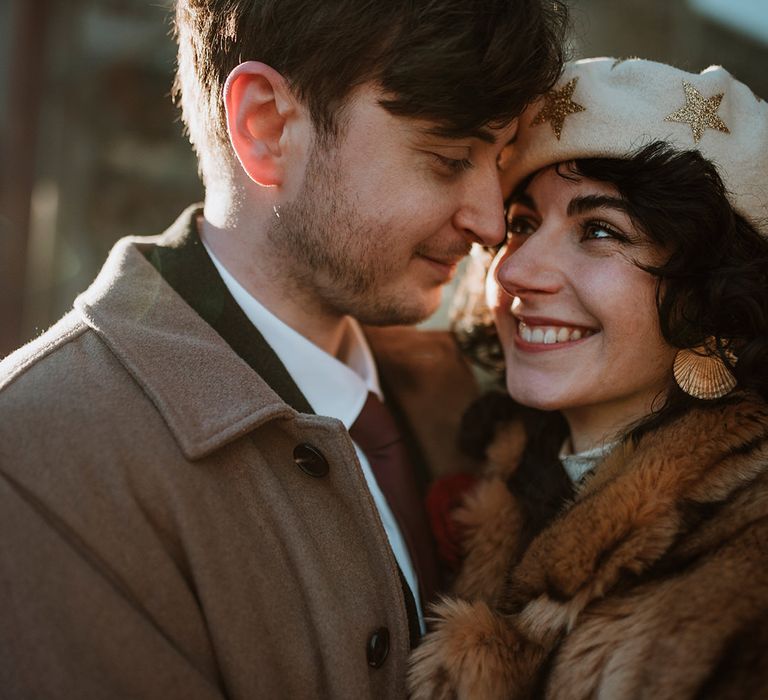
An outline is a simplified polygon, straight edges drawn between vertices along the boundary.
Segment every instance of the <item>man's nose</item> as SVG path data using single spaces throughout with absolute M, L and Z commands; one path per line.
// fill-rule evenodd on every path
M 454 215 L 454 225 L 469 236 L 472 241 L 488 247 L 495 247 L 504 240 L 506 229 L 502 192 L 497 170 L 493 168 L 477 168 L 464 189 L 461 205 Z

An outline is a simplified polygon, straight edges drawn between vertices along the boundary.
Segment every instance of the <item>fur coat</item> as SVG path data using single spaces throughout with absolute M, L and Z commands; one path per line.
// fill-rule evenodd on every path
M 488 451 L 489 463 L 484 476 L 455 516 L 463 527 L 465 560 L 454 590 L 457 596 L 434 605 L 430 631 L 412 656 L 408 680 L 413 699 L 448 698 L 479 700 L 495 698 L 607 699 L 768 698 L 768 405 L 754 396 L 739 394 L 712 405 L 701 405 L 641 438 L 636 445 L 625 444 L 613 451 L 577 489 L 574 499 L 527 544 L 519 542 L 525 510 L 508 485 L 524 450 L 525 434 L 520 423 L 504 426 Z

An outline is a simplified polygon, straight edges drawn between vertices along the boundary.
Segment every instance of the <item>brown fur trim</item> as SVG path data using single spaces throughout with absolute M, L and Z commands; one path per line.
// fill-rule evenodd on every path
M 519 562 L 514 561 L 496 611 L 481 602 L 445 604 L 437 610 L 441 619 L 420 648 L 410 674 L 420 691 L 432 688 L 441 697 L 524 697 L 538 675 L 542 658 L 553 653 L 544 682 L 546 698 L 576 700 L 599 697 L 699 698 L 715 687 L 722 697 L 734 697 L 714 671 L 733 668 L 755 689 L 766 674 L 755 662 L 742 663 L 736 651 L 751 648 L 745 638 L 755 619 L 768 617 L 768 404 L 744 394 L 718 404 L 703 405 L 640 439 L 636 448 L 627 443 L 609 455 L 566 510 L 531 542 Z M 500 539 L 490 523 L 511 523 L 511 533 L 519 532 L 521 515 L 514 494 L 502 497 L 503 481 L 486 480 L 482 499 L 467 503 L 476 523 L 467 562 L 481 572 L 462 573 L 463 580 L 480 581 L 483 573 L 499 574 L 499 562 L 483 537 Z M 512 548 L 508 532 L 497 546 Z M 759 661 L 768 656 L 768 648 L 752 654 Z M 480 549 L 480 564 L 471 559 Z
M 768 432 L 768 405 L 760 399 L 747 394 L 734 397 L 734 404 L 711 407 L 704 405 L 687 413 L 670 424 L 644 436 L 635 449 L 626 444 L 614 451 L 585 483 L 580 495 L 585 496 L 600 489 L 623 473 L 634 469 L 633 459 L 657 459 L 660 466 L 667 465 L 666 474 L 675 481 L 692 487 L 692 496 L 696 493 L 695 485 L 700 484 L 700 492 L 709 493 L 710 488 L 717 488 L 718 480 L 726 479 L 717 498 L 725 497 L 722 488 L 731 488 L 736 474 L 725 459 L 740 454 L 765 442 Z M 659 483 L 660 490 L 672 482 Z M 707 475 L 707 481 L 701 481 L 702 473 Z
M 528 549 L 502 602 L 502 609 L 516 609 L 522 600 L 530 600 L 543 594 L 570 606 L 570 620 L 589 602 L 604 595 L 625 572 L 639 574 L 666 553 L 678 536 L 684 523 L 678 504 L 682 498 L 701 495 L 701 481 L 713 482 L 718 497 L 733 491 L 766 467 L 766 460 L 761 458 L 750 468 L 728 469 L 729 458 L 765 431 L 768 421 L 764 404 L 749 406 L 739 404 L 718 409 L 692 411 L 680 420 L 646 437 L 634 452 L 626 448 L 611 456 L 598 472 L 605 467 L 614 475 L 611 480 L 600 474 L 601 488 L 589 483 L 584 495 L 557 521 L 537 538 Z
M 693 531 L 675 547 L 667 558 L 669 566 L 694 559 L 718 547 L 724 542 L 732 538 L 751 523 L 763 518 L 768 511 L 768 473 L 764 473 L 748 488 L 744 488 L 733 494 L 728 500 L 715 503 L 712 508 L 704 509 L 702 514 L 698 516 L 701 520 Z M 768 463 L 768 456 L 762 456 L 763 463 Z M 750 461 L 756 460 L 757 455 L 751 455 Z M 688 515 L 688 520 L 692 520 L 693 516 Z
M 470 603 L 459 600 L 443 600 L 434 607 L 433 630 L 413 653 L 407 679 L 411 700 L 494 700 L 526 697 L 530 690 L 530 683 L 520 679 L 533 679 L 544 658 L 543 650 L 528 641 L 516 631 L 507 619 L 497 615 L 483 602 Z
M 453 517 L 459 525 L 462 533 L 462 547 L 465 554 L 464 564 L 455 582 L 454 591 L 460 597 L 471 600 L 484 600 L 492 604 L 496 604 L 504 586 L 507 572 L 510 568 L 518 546 L 518 535 L 521 524 L 521 514 L 515 498 L 501 479 L 493 477 L 479 482 L 471 493 L 466 496 L 463 505 L 453 513 Z
M 764 556 L 756 556 L 768 543 L 768 521 L 755 524 L 727 546 L 712 553 L 698 565 L 675 576 L 645 584 L 628 596 L 611 597 L 597 603 L 583 613 L 578 626 L 563 645 L 550 674 L 547 696 L 552 698 L 647 697 L 661 700 L 713 696 L 703 691 L 708 681 L 725 686 L 734 681 L 726 677 L 712 677 L 716 669 L 727 675 L 728 658 L 734 644 L 739 644 L 756 618 L 767 613 L 768 570 Z M 753 669 L 759 678 L 766 678 L 768 670 Z M 745 639 L 748 645 L 761 644 L 758 638 Z M 758 657 L 765 659 L 768 649 L 761 647 Z M 737 694 L 732 697 L 765 697 Z
M 519 535 L 522 523 L 522 515 L 518 502 L 509 490 L 506 482 L 518 467 L 526 442 L 525 429 L 520 421 L 502 423 L 496 430 L 494 439 L 487 451 L 488 460 L 481 480 L 464 498 L 462 505 L 452 515 L 462 534 L 462 552 L 464 556 L 464 563 L 454 585 L 454 591 L 458 596 L 470 600 L 484 600 L 492 604 L 496 604 L 504 586 L 507 572 L 510 568 L 519 545 Z

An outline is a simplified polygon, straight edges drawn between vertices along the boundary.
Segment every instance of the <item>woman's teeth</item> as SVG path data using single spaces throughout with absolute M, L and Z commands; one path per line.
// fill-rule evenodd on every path
M 526 342 L 537 344 L 552 344 L 572 342 L 594 334 L 594 331 L 591 330 L 560 326 L 541 326 L 531 327 L 519 320 L 518 325 L 518 335 Z

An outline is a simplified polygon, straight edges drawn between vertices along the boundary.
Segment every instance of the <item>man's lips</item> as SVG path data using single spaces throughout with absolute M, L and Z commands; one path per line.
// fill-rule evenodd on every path
M 432 263 L 446 267 L 453 268 L 457 266 L 460 263 L 464 256 L 459 257 L 441 258 L 427 255 L 423 254 L 419 254 L 422 258 Z
M 459 264 L 465 256 L 463 253 L 460 255 L 444 255 L 428 254 L 419 252 L 415 255 L 426 263 L 442 277 L 448 279 L 452 277 L 455 273 Z
M 454 268 L 471 252 L 471 245 L 464 241 L 454 241 L 453 245 L 447 245 L 444 247 L 429 247 L 425 246 L 416 248 L 415 254 L 429 262 L 448 268 Z

